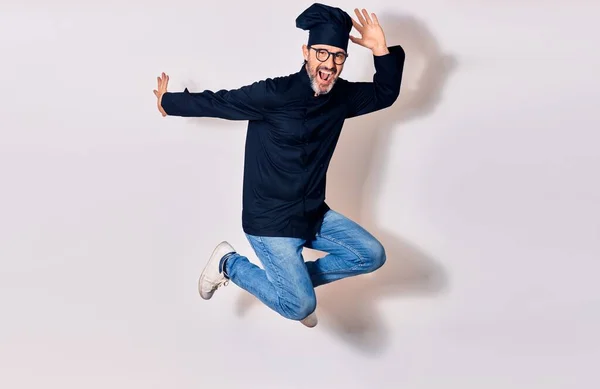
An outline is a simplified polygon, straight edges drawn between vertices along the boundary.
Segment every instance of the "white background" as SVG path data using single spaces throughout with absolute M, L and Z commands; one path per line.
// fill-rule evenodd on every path
M 320 325 L 312 330 L 282 318 L 233 285 L 219 291 L 210 302 L 199 299 L 196 279 L 214 246 L 224 238 L 256 262 L 241 229 L 241 191 L 246 122 L 160 117 L 152 91 L 162 70 L 171 75 L 170 91 L 236 88 L 259 79 L 293 73 L 299 69 L 307 33 L 294 27 L 296 16 L 312 3 L 301 1 L 109 1 L 2 1 L 0 12 L 0 387 L 7 388 L 334 388 L 599 388 L 597 363 L 600 358 L 600 156 L 598 4 L 592 1 L 383 1 L 330 3 L 352 14 L 356 6 L 377 13 L 390 44 L 402 44 L 408 54 L 400 99 L 389 110 L 348 121 L 329 171 L 328 204 L 363 224 L 387 246 L 389 262 L 377 273 L 318 288 Z M 350 80 L 370 80 L 374 69 L 369 51 L 350 43 L 350 57 L 342 76 Z

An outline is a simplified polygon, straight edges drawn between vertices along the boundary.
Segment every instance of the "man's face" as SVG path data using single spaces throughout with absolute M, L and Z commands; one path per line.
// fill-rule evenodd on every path
M 344 64 L 344 57 L 340 54 L 346 54 L 345 50 L 332 46 L 319 44 L 311 46 L 303 45 L 303 55 L 307 62 L 307 71 L 311 81 L 313 89 L 317 94 L 325 94 L 330 92 L 342 71 Z M 333 53 L 330 56 L 326 51 Z

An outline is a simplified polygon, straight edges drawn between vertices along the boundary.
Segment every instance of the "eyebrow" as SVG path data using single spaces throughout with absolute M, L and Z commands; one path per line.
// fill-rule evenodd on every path
M 334 54 L 340 54 L 338 53 L 345 54 L 346 54 L 346 52 L 342 50 L 338 51 L 332 51 L 326 48 L 322 47 L 318 47 L 312 46 L 313 48 L 318 49 L 326 50 Z

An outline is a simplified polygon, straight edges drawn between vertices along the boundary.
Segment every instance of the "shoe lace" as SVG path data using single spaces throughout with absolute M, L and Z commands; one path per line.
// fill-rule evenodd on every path
M 223 286 L 224 287 L 226 287 L 229 283 L 229 279 L 225 279 L 215 284 L 212 289 L 213 292 L 217 290 L 219 288 Z

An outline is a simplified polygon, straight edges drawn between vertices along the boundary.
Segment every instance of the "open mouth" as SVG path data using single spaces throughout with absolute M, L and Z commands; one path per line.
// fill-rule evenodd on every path
M 333 72 L 332 72 L 328 70 L 319 70 L 318 73 L 319 78 L 321 81 L 328 82 L 332 79 L 333 79 Z

